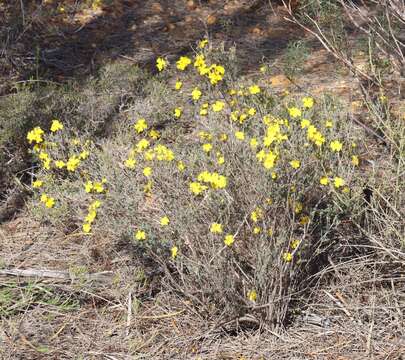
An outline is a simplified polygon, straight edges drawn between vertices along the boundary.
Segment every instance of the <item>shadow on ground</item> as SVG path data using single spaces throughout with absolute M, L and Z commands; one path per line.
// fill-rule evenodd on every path
M 278 8 L 271 7 L 267 1 L 257 0 L 246 3 L 241 1 L 182 1 L 178 0 L 142 1 L 131 0 L 93 1 L 93 7 L 82 1 L 64 1 L 63 6 L 58 2 L 50 0 L 26 5 L 23 11 L 17 3 L 13 5 L 0 5 L 0 12 L 6 20 L 2 28 L 2 46 L 4 73 L 0 75 L 14 81 L 32 78 L 46 79 L 61 82 L 72 78 L 80 79 L 94 73 L 101 64 L 120 59 L 126 59 L 139 65 L 151 68 L 157 56 L 176 57 L 191 50 L 198 40 L 208 35 L 212 41 L 230 46 L 235 45 L 246 69 L 261 62 L 265 58 L 275 57 L 285 48 L 289 40 L 300 35 L 299 31 L 283 19 L 277 12 Z M 7 93 L 3 86 L 1 93 Z

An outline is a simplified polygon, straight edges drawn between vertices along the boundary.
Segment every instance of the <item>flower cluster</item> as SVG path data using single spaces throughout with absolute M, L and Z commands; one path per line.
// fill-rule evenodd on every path
M 101 202 L 99 200 L 95 200 L 89 205 L 88 209 L 88 213 L 85 218 L 85 222 L 83 223 L 82 228 L 84 233 L 90 233 L 92 224 L 96 218 L 97 216 L 97 209 L 101 206 Z
M 30 144 L 34 142 L 37 144 L 43 142 L 43 138 L 44 132 L 40 127 L 36 127 L 27 133 L 27 140 L 28 140 Z
M 133 184 L 135 197 L 140 196 L 140 208 L 147 205 L 156 210 L 157 217 L 143 215 L 141 210 L 130 209 L 141 218 L 131 218 L 137 225 L 130 224 L 130 233 L 140 246 L 147 246 L 157 239 L 161 240 L 172 261 L 187 252 L 183 235 L 176 225 L 185 217 L 176 217 L 177 196 L 187 196 L 182 204 L 186 203 L 199 214 L 198 222 L 203 222 L 210 239 L 221 245 L 221 251 L 238 251 L 242 248 L 251 248 L 250 242 L 274 239 L 277 227 L 269 217 L 281 208 L 286 208 L 294 230 L 298 235 L 311 226 L 312 211 L 306 200 L 307 188 L 333 196 L 350 193 L 352 181 L 342 170 L 349 163 L 352 169 L 361 162 L 343 135 L 337 133 L 336 121 L 318 114 L 318 100 L 308 96 L 293 101 L 284 94 L 277 101 L 267 86 L 253 82 L 243 85 L 235 84 L 228 90 L 223 82 L 220 88 L 215 85 L 224 80 L 226 69 L 221 65 L 208 61 L 209 51 L 206 38 L 199 45 L 198 53 L 193 57 L 181 56 L 172 68 L 165 58 L 157 58 L 156 65 L 158 73 L 171 68 L 177 73 L 169 89 L 175 101 L 166 107 L 164 116 L 176 129 L 176 138 L 153 123 L 152 115 L 136 114 L 135 121 L 129 123 L 127 147 L 112 156 L 117 165 L 110 177 L 105 171 L 97 174 L 87 170 L 95 168 L 85 162 L 95 148 L 71 139 L 72 147 L 66 147 L 62 157 L 54 148 L 68 142 L 63 124 L 58 120 L 52 120 L 49 137 L 39 126 L 28 132 L 27 139 L 40 163 L 42 174 L 52 174 L 56 177 L 78 181 L 83 196 L 99 198 L 104 193 L 103 214 L 107 212 L 114 191 L 120 191 L 122 183 L 114 182 L 114 177 L 122 176 Z M 50 197 L 45 178 L 39 177 L 31 185 L 36 189 L 44 188 L 40 200 L 47 208 L 58 207 L 62 199 Z M 101 200 L 93 200 L 82 224 L 83 233 L 91 233 Z M 287 263 L 292 262 L 300 242 L 287 240 L 276 255 Z M 189 87 L 184 78 L 194 69 L 200 82 Z M 257 294 L 253 287 L 247 294 L 249 301 L 256 302 Z M 187 134 L 178 141 L 177 132 L 184 124 Z M 254 197 L 252 201 L 244 199 L 244 191 Z M 208 209 L 206 218 L 199 216 L 204 209 Z M 230 207 L 239 207 L 233 214 Z M 236 212 L 239 218 L 235 220 L 232 216 Z M 187 147 L 178 146 L 185 141 Z
M 203 171 L 198 175 L 197 180 L 200 182 L 205 183 L 210 185 L 212 189 L 224 189 L 227 185 L 227 179 L 226 177 L 215 172 L 211 173 L 207 171 Z

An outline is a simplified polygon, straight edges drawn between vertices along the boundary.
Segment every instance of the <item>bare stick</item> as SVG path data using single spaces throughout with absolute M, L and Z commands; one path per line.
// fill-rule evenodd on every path
M 126 333 L 126 336 L 128 336 L 130 331 L 130 327 L 132 318 L 132 295 L 131 290 L 128 295 L 127 313 Z
M 326 295 L 335 302 L 342 311 L 352 320 L 354 320 L 354 319 L 350 312 L 347 310 L 342 301 L 340 301 L 337 299 L 331 294 L 328 291 L 324 290 L 323 290 Z
M 0 269 L 0 275 L 23 277 L 49 278 L 67 280 L 71 280 L 75 277 L 67 271 L 61 271 L 42 269 Z M 84 277 L 87 280 L 105 281 L 114 273 L 110 271 L 101 272 L 90 274 L 85 274 Z
M 22 15 L 22 24 L 24 28 L 25 26 L 25 13 L 24 9 L 23 0 L 20 0 L 21 9 Z

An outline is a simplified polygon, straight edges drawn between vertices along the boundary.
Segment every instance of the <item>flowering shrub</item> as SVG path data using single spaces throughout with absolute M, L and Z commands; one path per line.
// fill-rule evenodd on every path
M 36 126 L 26 135 L 39 166 L 32 186 L 34 193 L 32 208 L 37 216 L 63 229 L 63 224 L 75 224 L 75 231 L 82 234 L 86 242 L 98 234 L 112 239 L 132 243 L 141 255 L 140 260 L 147 258 L 165 270 L 165 285 L 187 298 L 207 317 L 233 317 L 241 313 L 251 313 L 275 326 L 284 320 L 290 294 L 300 287 L 300 282 L 324 251 L 333 245 L 334 235 L 359 192 L 356 180 L 356 169 L 359 164 L 358 133 L 345 120 L 341 105 L 327 97 L 277 95 L 271 88 L 261 85 L 260 80 L 239 82 L 224 66 L 209 60 L 219 55 L 206 47 L 203 40 L 195 57 L 182 56 L 174 65 L 162 57 L 156 60 L 157 75 L 144 90 L 146 94 L 142 103 L 136 103 L 128 110 L 129 118 L 115 125 L 115 133 L 107 139 L 97 141 L 82 134 L 75 134 L 59 120 L 53 120 L 49 131 Z M 160 101 L 159 109 L 151 110 L 154 101 Z

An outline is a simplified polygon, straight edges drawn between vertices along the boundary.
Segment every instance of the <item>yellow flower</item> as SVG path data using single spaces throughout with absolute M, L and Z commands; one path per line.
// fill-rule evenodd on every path
M 328 128 L 332 128 L 333 126 L 333 122 L 330 120 L 326 120 L 325 123 L 325 127 Z
M 45 152 L 40 152 L 39 157 L 39 159 L 44 161 L 49 159 L 49 155 Z
M 258 140 L 256 138 L 252 138 L 250 141 L 250 146 L 253 150 L 254 149 L 258 146 Z
M 85 221 L 90 224 L 94 221 L 97 215 L 97 214 L 96 210 L 92 209 L 90 209 L 90 210 L 86 217 L 85 216 Z
M 149 147 L 150 143 L 147 139 L 141 139 L 141 141 L 140 139 L 136 145 L 136 148 L 137 152 L 141 152 Z
M 288 108 L 289 115 L 293 118 L 300 117 L 302 113 L 301 114 L 301 110 L 296 107 L 291 107 L 293 108 Z
M 178 70 L 184 71 L 191 63 L 191 59 L 187 57 L 183 56 L 176 62 L 177 68 Z
M 253 234 L 257 235 L 258 234 L 261 232 L 261 228 L 257 226 L 253 228 Z
M 167 66 L 167 63 L 165 59 L 159 57 L 156 62 L 156 66 L 159 72 L 163 71 Z
M 58 132 L 56 131 L 61 130 L 63 129 L 63 125 L 60 121 L 55 119 L 55 120 L 52 121 L 50 129 L 51 132 Z
M 203 54 L 198 54 L 195 58 L 194 67 L 195 67 L 200 70 L 200 74 L 202 75 L 204 74 L 201 74 L 202 71 L 205 72 L 206 66 Z
M 43 142 L 43 137 L 44 131 L 39 127 L 35 127 L 35 128 L 28 132 L 27 135 L 27 139 L 31 145 L 32 142 L 34 142 L 38 144 L 42 142 Z
M 271 175 L 272 179 L 275 180 L 276 180 L 278 176 L 276 172 L 272 172 Z
M 244 113 L 240 115 L 239 118 L 239 122 L 242 124 L 247 118 L 247 114 Z
M 150 194 L 152 190 L 152 181 L 149 180 L 146 185 L 145 185 L 143 190 L 145 194 Z
M 224 133 L 222 133 L 221 135 L 220 133 L 219 139 L 224 142 L 226 142 L 228 139 L 228 135 Z
M 249 90 L 250 94 L 254 95 L 260 93 L 261 91 L 260 87 L 256 85 L 253 85 L 249 87 Z
M 309 127 L 311 124 L 309 120 L 307 119 L 302 119 L 301 122 L 301 128 L 303 129 Z
M 340 188 L 340 187 L 345 185 L 345 183 L 344 179 L 343 179 L 339 177 L 335 177 L 334 180 L 334 185 L 336 188 Z
M 286 262 L 291 262 L 293 257 L 292 258 L 292 254 L 289 252 L 287 252 L 283 254 L 283 260 Z
M 236 131 L 235 134 L 235 138 L 239 140 L 244 140 L 245 136 L 243 132 L 241 131 Z
M 311 125 L 310 125 L 307 130 L 307 139 L 313 141 L 316 145 L 320 147 L 325 141 L 325 139 L 315 126 Z
M 218 223 L 215 223 L 215 222 L 211 224 L 210 228 L 210 232 L 214 234 L 219 234 L 223 232 L 222 224 Z
M 43 186 L 43 181 L 39 180 L 35 180 L 32 184 L 32 187 L 35 188 L 39 188 Z
M 69 158 L 66 164 L 67 170 L 72 172 L 76 170 L 76 169 L 80 163 L 80 159 L 75 156 L 73 156 Z
M 262 209 L 258 208 L 256 208 L 253 212 L 252 210 L 250 217 L 253 222 L 256 222 L 262 217 L 263 213 Z
M 227 180 L 226 177 L 215 172 L 211 173 L 207 171 L 203 171 L 198 175 L 197 180 L 202 182 L 209 183 L 213 189 L 221 189 L 225 188 L 227 184 Z
M 301 166 L 300 161 L 296 160 L 292 160 L 290 163 L 291 166 L 295 169 L 297 169 Z
M 296 202 L 294 208 L 294 212 L 297 214 L 301 213 L 303 208 L 303 204 L 300 202 Z
M 179 90 L 181 89 L 183 84 L 182 83 L 181 81 L 176 81 L 175 86 L 175 90 Z
M 336 140 L 335 140 L 330 143 L 330 147 L 332 151 L 337 152 L 341 151 L 341 150 L 343 146 L 343 145 L 340 141 Z
M 208 133 L 210 132 L 200 131 L 198 134 L 201 140 L 212 140 L 212 134 Z
M 202 145 L 203 150 L 207 153 L 211 151 L 212 149 L 212 144 L 208 143 Z
M 255 302 L 257 298 L 257 292 L 253 289 L 254 290 L 250 290 L 247 294 L 248 299 L 253 302 Z
M 206 116 L 208 113 L 208 109 L 206 108 L 201 108 L 200 111 L 200 115 L 202 116 Z
M 90 233 L 91 229 L 91 224 L 89 223 L 84 223 L 82 226 L 83 232 L 88 233 Z
M 160 138 L 160 134 L 159 131 L 155 130 L 156 129 L 152 129 L 149 131 L 149 135 L 152 139 L 157 140 Z
M 302 226 L 303 224 L 303 226 L 309 223 L 310 221 L 310 220 L 309 216 L 305 215 L 306 216 L 302 216 L 299 221 Z
M 172 259 L 175 259 L 177 257 L 178 253 L 178 248 L 177 246 L 173 246 L 171 249 L 171 255 Z
M 250 108 L 248 109 L 248 113 L 250 116 L 254 116 L 256 113 L 256 109 L 252 108 Z
M 354 155 L 353 154 L 351 161 L 354 166 L 358 166 L 359 164 L 359 160 L 358 156 Z
M 141 133 L 148 128 L 148 126 L 146 120 L 143 118 L 142 118 L 138 120 L 137 121 L 134 126 L 134 127 L 137 132 L 137 133 Z
M 205 70 L 199 73 L 203 74 L 201 75 L 205 74 L 207 75 L 212 85 L 216 85 L 218 82 L 222 80 L 225 72 L 225 70 L 223 66 L 214 64 L 215 65 L 211 65 L 208 69 L 201 69 L 200 67 L 200 70 Z
M 296 239 L 292 241 L 291 246 L 292 249 L 296 249 L 300 244 L 300 240 Z
M 161 218 L 160 221 L 160 225 L 163 226 L 168 226 L 170 222 L 169 218 L 166 216 L 165 216 Z
M 173 151 L 166 147 L 166 146 L 158 144 L 153 150 L 155 156 L 156 155 L 157 160 L 160 161 L 171 161 L 174 159 L 174 155 Z
M 325 176 L 320 179 L 320 184 L 325 186 L 329 184 L 329 180 L 328 177 Z
M 147 177 L 151 176 L 152 172 L 152 168 L 150 167 L 145 167 L 143 170 L 143 175 Z
M 236 111 L 232 111 L 230 114 L 230 119 L 235 122 L 238 120 L 238 116 L 239 112 L 237 109 Z
M 272 169 L 275 165 L 277 159 L 277 155 L 274 152 L 270 151 L 269 152 L 264 154 L 263 167 L 264 165 L 265 169 Z
M 213 104 L 212 103 L 212 108 L 214 112 L 219 112 L 223 110 L 225 105 L 226 104 L 222 101 L 218 100 Z
M 65 162 L 61 161 L 62 160 L 58 160 L 56 161 L 55 162 L 55 166 L 59 169 L 61 169 L 66 166 Z
M 101 206 L 101 202 L 98 200 L 96 200 L 92 202 L 89 206 L 89 210 L 95 209 L 94 210 L 100 207 Z
M 224 242 L 226 246 L 230 246 L 234 243 L 235 239 L 234 241 L 234 236 L 230 234 L 229 234 L 225 236 L 224 241 Z
M 98 182 L 96 182 L 93 187 L 94 191 L 98 192 L 96 193 L 101 193 L 105 190 L 102 184 Z
M 342 190 L 343 193 L 348 194 L 350 192 L 350 188 L 347 186 L 345 186 Z
M 90 193 L 93 189 L 93 185 L 92 181 L 87 181 L 85 184 L 85 189 L 86 193 Z
M 208 44 L 208 39 L 204 39 L 200 41 L 198 45 L 199 48 L 202 49 Z
M 225 162 L 225 157 L 219 153 L 217 153 L 217 164 L 219 165 L 223 165 Z
M 33 146 L 33 150 L 36 152 L 39 152 L 41 149 L 41 145 L 40 144 L 36 144 Z
M 174 115 L 176 118 L 180 118 L 182 114 L 182 108 L 175 108 L 174 111 Z
M 85 160 L 85 159 L 89 157 L 90 153 L 89 151 L 86 150 L 82 151 L 79 155 L 79 159 Z
M 202 93 L 197 87 L 195 88 L 194 88 L 191 94 L 193 100 L 195 101 L 199 100 L 202 95 Z
M 148 149 L 150 150 L 145 151 L 144 156 L 145 161 L 152 161 L 156 156 L 156 155 L 153 151 L 153 149 Z
M 309 109 L 313 107 L 314 103 L 314 99 L 311 97 L 304 97 L 302 100 L 302 101 L 304 108 L 305 108 Z
M 177 164 L 177 167 L 179 171 L 184 171 L 185 169 L 185 164 L 181 161 L 180 160 Z
M 132 169 L 134 169 L 136 164 L 136 160 L 132 158 L 129 158 L 125 160 L 124 164 L 127 168 Z
M 45 202 L 45 206 L 48 208 L 52 208 L 54 206 L 55 202 L 54 198 L 52 197 L 47 197 L 47 198 Z
M 144 154 L 144 157 L 145 161 L 152 161 L 155 157 L 155 152 L 154 154 L 153 149 L 151 149 L 147 150 Z
M 136 235 L 134 235 L 136 240 L 144 240 L 146 239 L 146 235 L 145 231 L 141 230 L 136 230 L 138 231 L 134 234 Z
M 256 153 L 256 157 L 258 161 L 262 162 L 265 158 L 266 157 L 266 153 L 263 149 L 261 150 L 260 151 Z
M 198 182 L 191 182 L 189 185 L 190 192 L 196 195 L 200 195 L 204 190 L 208 189 L 208 187 Z

